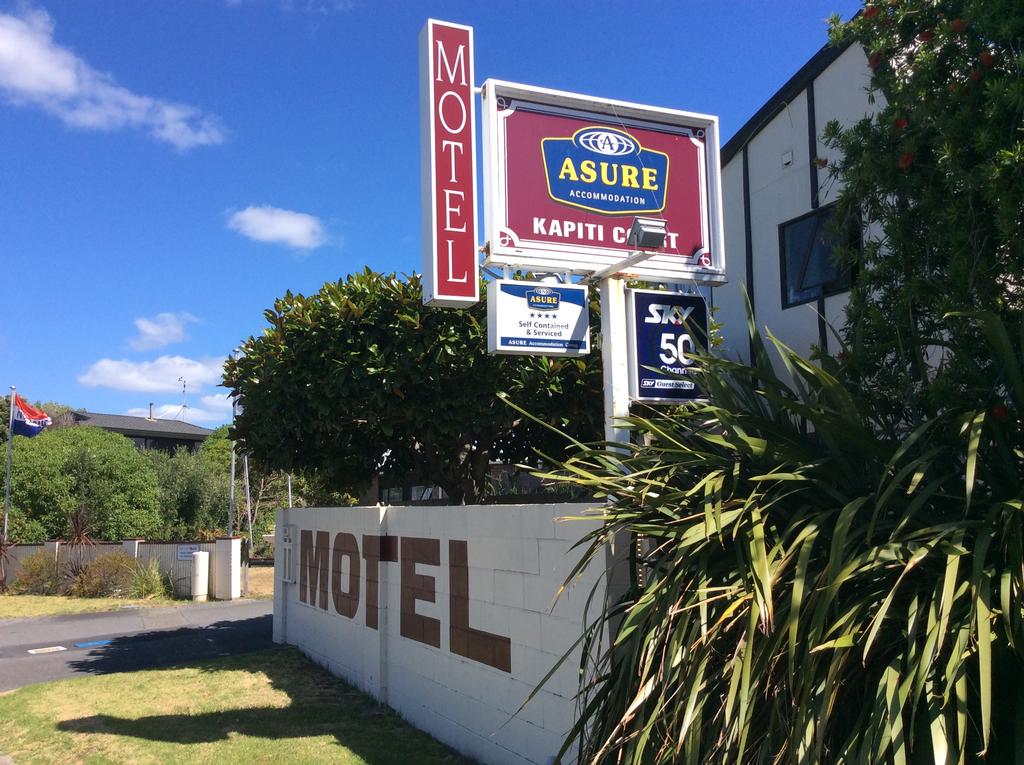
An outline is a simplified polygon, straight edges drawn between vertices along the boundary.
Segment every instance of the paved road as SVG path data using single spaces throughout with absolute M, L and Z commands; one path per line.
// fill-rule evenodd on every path
M 101 674 L 165 666 L 192 660 L 264 649 L 272 646 L 272 600 L 242 600 L 230 602 L 125 610 L 115 612 L 23 619 L 0 620 L 0 692 L 35 683 L 89 674 Z M 32 654 L 28 651 L 58 647 L 65 649 Z

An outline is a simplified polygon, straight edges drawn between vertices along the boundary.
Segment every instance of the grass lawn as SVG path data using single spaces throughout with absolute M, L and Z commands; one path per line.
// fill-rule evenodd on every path
M 264 599 L 273 597 L 274 587 L 274 566 L 250 566 L 248 576 L 248 582 L 249 586 L 248 597 Z
M 101 675 L 37 685 L 0 695 L 0 753 L 11 755 L 17 763 L 198 763 L 364 763 L 368 765 L 462 763 L 469 762 L 426 735 L 408 726 L 394 713 L 315 666 L 294 649 L 283 648 L 202 662 L 179 668 Z
M 0 598 L 0 619 L 36 617 L 118 610 L 124 606 L 137 606 L 141 607 L 181 605 L 191 601 L 165 598 L 135 599 L 113 598 L 83 598 L 54 595 L 50 596 L 2 594 Z M 268 599 L 273 597 L 274 583 L 274 566 L 254 566 L 249 569 L 249 597 L 259 599 Z
M 154 598 L 137 600 L 118 598 L 83 598 L 53 595 L 19 595 L 5 594 L 0 596 L 0 619 L 47 616 L 95 612 L 116 610 L 126 605 L 147 607 L 173 605 L 175 601 L 164 598 Z

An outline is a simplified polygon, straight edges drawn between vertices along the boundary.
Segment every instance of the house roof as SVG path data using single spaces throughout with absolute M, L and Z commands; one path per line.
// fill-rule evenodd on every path
M 73 413 L 78 424 L 96 426 L 106 430 L 131 436 L 199 441 L 203 440 L 211 434 L 212 430 L 177 420 L 141 417 L 80 411 Z
M 721 163 L 723 167 L 780 112 L 837 59 L 852 43 L 852 39 L 838 45 L 826 44 L 809 60 L 739 129 L 721 149 Z

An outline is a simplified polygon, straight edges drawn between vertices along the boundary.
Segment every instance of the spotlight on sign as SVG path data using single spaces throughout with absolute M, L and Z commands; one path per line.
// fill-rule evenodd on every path
M 627 244 L 632 247 L 645 250 L 660 249 L 664 244 L 667 233 L 667 221 L 663 219 L 639 217 L 635 217 L 627 237 Z

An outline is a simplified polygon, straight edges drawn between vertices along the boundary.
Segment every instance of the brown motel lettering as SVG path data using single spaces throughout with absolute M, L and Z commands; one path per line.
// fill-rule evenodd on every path
M 434 603 L 436 599 L 435 577 L 416 574 L 416 563 L 434 566 L 440 566 L 440 543 L 438 539 L 403 537 L 401 541 L 401 564 L 400 635 L 427 644 L 440 649 L 440 622 L 436 619 L 415 614 L 415 600 L 421 600 Z
M 416 601 L 436 602 L 436 577 L 417 572 L 417 565 L 440 567 L 440 540 L 434 538 L 363 535 L 361 557 L 359 543 L 353 534 L 345 532 L 335 534 L 332 546 L 329 532 L 304 529 L 300 534 L 299 600 L 327 611 L 329 583 L 334 610 L 341 616 L 352 619 L 357 613 L 361 591 L 365 583 L 365 623 L 368 628 L 379 629 L 380 565 L 387 562 L 400 563 L 400 616 L 399 629 L 401 636 L 439 649 L 442 625 L 438 619 L 417 614 L 415 608 Z M 507 637 L 470 627 L 468 544 L 465 540 L 448 540 L 449 604 L 450 608 L 449 647 L 452 653 L 506 672 L 511 672 L 511 640 Z M 360 562 L 365 560 L 365 574 Z

